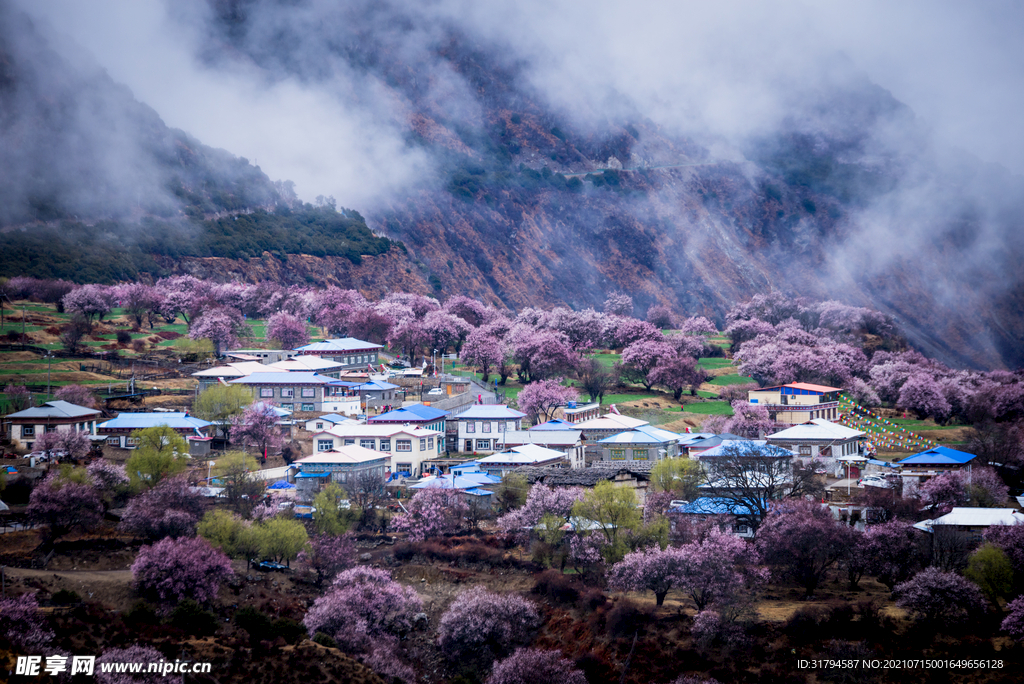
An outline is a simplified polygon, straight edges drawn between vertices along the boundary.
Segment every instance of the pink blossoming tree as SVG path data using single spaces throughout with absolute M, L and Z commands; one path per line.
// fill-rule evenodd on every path
M 174 539 L 166 538 L 150 546 L 142 546 L 131 568 L 137 590 L 162 602 L 179 602 L 189 597 L 200 603 L 207 603 L 215 597 L 222 583 L 233 575 L 230 561 L 226 555 L 200 537 Z

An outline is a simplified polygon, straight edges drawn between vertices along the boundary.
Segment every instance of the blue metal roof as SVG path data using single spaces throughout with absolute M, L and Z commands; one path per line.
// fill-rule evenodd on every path
M 747 505 L 738 503 L 728 499 L 716 497 L 701 497 L 687 504 L 670 509 L 670 513 L 713 515 L 750 515 L 754 512 Z
M 573 423 L 559 419 L 555 419 L 533 426 L 528 429 L 531 431 L 553 431 L 578 430 L 574 423 Z
M 145 429 L 158 426 L 165 425 L 173 429 L 200 429 L 210 426 L 211 422 L 190 416 L 185 412 L 163 412 L 159 413 L 121 413 L 115 418 L 98 425 L 97 429 Z
M 449 413 L 443 410 L 421 404 L 415 404 L 388 412 L 368 419 L 368 423 L 395 422 L 431 422 L 446 417 Z
M 965 464 L 976 458 L 976 455 L 960 451 L 943 446 L 938 446 L 933 448 L 898 461 L 896 465 L 925 465 L 929 464 L 942 465 L 960 465 Z
M 359 385 L 354 388 L 361 391 L 379 391 L 398 388 L 400 386 L 381 381 L 372 381 Z

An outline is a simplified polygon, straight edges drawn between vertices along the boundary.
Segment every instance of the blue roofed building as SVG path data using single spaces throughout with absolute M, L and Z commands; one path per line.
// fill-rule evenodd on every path
M 670 522 L 670 534 L 681 541 L 688 541 L 686 527 L 694 524 L 711 520 L 717 523 L 720 530 L 745 538 L 753 538 L 755 529 L 745 521 L 751 516 L 758 515 L 751 507 L 741 502 L 719 497 L 701 497 L 689 502 L 681 502 L 668 510 L 667 515 Z
M 167 426 L 185 439 L 194 438 L 208 439 L 210 422 L 191 416 L 186 412 L 148 412 L 144 413 L 122 413 L 113 419 L 97 425 L 97 434 L 106 437 L 106 446 L 125 448 L 136 448 L 139 440 L 131 435 L 136 431 L 161 426 Z
M 101 411 L 59 400 L 55 400 L 36 407 L 32 407 L 7 415 L 4 419 L 6 433 L 15 444 L 25 448 L 32 449 L 35 439 L 47 432 L 74 430 L 95 434 L 97 418 L 101 415 Z
M 422 404 L 413 404 L 368 418 L 367 423 L 372 424 L 399 424 L 422 427 L 443 432 L 445 431 L 445 422 L 449 412 Z
M 920 453 L 910 456 L 895 463 L 903 480 L 905 494 L 912 491 L 917 487 L 932 478 L 945 473 L 963 470 L 969 474 L 973 464 L 978 457 L 974 454 L 957 450 L 943 446 L 938 446 Z

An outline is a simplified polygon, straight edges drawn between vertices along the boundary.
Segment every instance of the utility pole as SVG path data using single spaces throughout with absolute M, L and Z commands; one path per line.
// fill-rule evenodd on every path
M 52 359 L 53 357 L 52 352 L 48 352 L 46 357 L 48 361 L 47 376 L 47 400 L 51 399 L 50 398 L 50 375 Z

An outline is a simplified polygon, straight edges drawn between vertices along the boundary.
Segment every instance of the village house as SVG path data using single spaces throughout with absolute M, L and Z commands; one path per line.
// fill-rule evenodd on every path
M 748 524 L 737 521 L 737 517 L 747 517 L 755 514 L 747 505 L 729 499 L 717 497 L 700 497 L 690 502 L 680 502 L 668 510 L 666 516 L 669 520 L 671 537 L 685 543 L 692 540 L 683 538 L 688 528 L 699 522 L 713 521 L 722 532 L 727 532 L 745 539 L 753 538 L 755 530 Z
M 726 441 L 746 441 L 748 438 L 728 433 L 715 434 L 711 433 L 692 433 L 680 436 L 680 451 L 683 456 L 694 458 L 701 453 L 719 446 Z
M 291 411 L 312 412 L 323 412 L 324 396 L 324 388 L 335 381 L 315 373 L 297 372 L 278 372 L 255 373 L 245 377 L 230 381 L 229 385 L 241 385 L 251 389 L 255 399 L 277 403 L 280 407 Z
M 452 489 L 461 490 L 463 499 L 470 507 L 479 511 L 488 511 L 493 508 L 494 492 L 495 487 L 501 483 L 501 479 L 474 467 L 464 467 L 457 472 L 435 476 L 428 476 L 408 488 L 412 490 L 418 491 L 426 489 Z
M 577 424 L 592 419 L 598 418 L 600 414 L 600 402 L 595 402 L 583 404 L 573 401 L 569 401 L 565 406 L 560 408 L 556 411 L 556 415 L 560 414 L 565 421 L 573 424 Z
M 343 485 L 353 482 L 362 474 L 369 474 L 383 479 L 387 469 L 387 454 L 354 445 L 347 445 L 334 450 L 318 452 L 295 461 L 299 471 L 294 478 L 301 498 L 308 501 L 326 484 L 333 482 Z
M 615 413 L 608 413 L 603 416 L 588 419 L 574 424 L 574 428 L 581 431 L 581 436 L 584 446 L 584 454 L 585 462 L 589 464 L 601 460 L 603 449 L 600 440 L 625 431 L 648 425 L 647 421 Z
M 365 449 L 381 452 L 388 457 L 391 472 L 408 472 L 414 477 L 422 475 L 422 461 L 437 458 L 442 444 L 443 432 L 420 427 L 391 424 L 359 424 L 336 427 L 313 434 L 313 444 L 314 454 L 330 451 L 340 450 L 343 446 L 358 445 Z
M 838 402 L 842 389 L 826 386 L 803 383 L 792 383 L 785 385 L 757 389 L 748 391 L 748 401 L 753 404 L 767 408 L 769 417 L 779 423 L 791 425 L 799 425 L 817 418 L 823 418 L 827 420 L 835 420 L 838 416 Z
M 255 373 L 264 373 L 275 372 L 271 367 L 258 361 L 250 360 L 244 360 L 228 363 L 224 365 L 206 369 L 191 374 L 199 384 L 199 393 L 201 394 L 211 387 L 218 384 L 226 384 L 231 381 L 246 377 Z
M 584 446 L 581 438 L 582 432 L 576 429 L 540 430 L 535 427 L 525 430 L 516 430 L 498 434 L 496 448 L 500 451 L 512 449 L 527 445 L 532 445 L 561 452 L 571 468 L 585 468 L 584 451 Z M 568 422 L 564 425 L 573 425 Z
M 312 372 L 327 377 L 338 379 L 344 365 L 332 360 L 310 355 L 303 355 L 289 358 L 269 364 L 268 367 L 275 371 L 292 372 Z
M 564 452 L 531 444 L 525 444 L 475 460 L 475 463 L 480 470 L 498 478 L 502 477 L 507 473 L 524 466 L 555 466 L 566 462 L 566 456 Z
M 383 346 L 353 338 L 347 338 L 330 339 L 320 342 L 315 342 L 295 349 L 296 356 L 318 356 L 329 359 L 343 365 L 346 368 L 364 368 L 377 364 L 379 353 Z
M 361 424 L 361 421 L 337 414 L 326 414 L 305 422 L 305 430 L 309 432 L 318 432 L 331 429 L 332 427 Z
M 765 438 L 768 443 L 793 451 L 803 458 L 816 458 L 821 460 L 824 468 L 830 473 L 837 476 L 841 475 L 843 470 L 842 462 L 838 459 L 853 457 L 861 457 L 867 433 L 821 419 L 814 419 L 803 424 L 794 426 L 773 434 Z M 850 477 L 859 477 L 859 466 L 850 465 Z
M 501 404 L 491 404 L 487 405 L 474 405 L 455 417 L 458 427 L 458 445 L 463 447 L 462 451 L 472 453 L 491 453 L 501 450 L 499 435 L 504 432 L 521 429 L 522 418 L 526 415 Z
M 402 424 L 421 427 L 431 430 L 445 432 L 446 420 L 449 412 L 444 410 L 422 404 L 412 404 L 375 416 L 369 417 L 367 421 L 370 424 Z
M 599 441 L 601 448 L 601 460 L 605 462 L 655 462 L 668 458 L 675 458 L 679 456 L 679 434 L 648 425 L 645 425 L 604 438 Z
M 926 533 L 930 542 L 933 561 L 945 565 L 955 565 L 966 560 L 967 555 L 982 542 L 984 533 L 993 526 L 1024 525 L 1024 514 L 1012 508 L 955 507 L 949 513 L 938 518 L 915 523 L 914 528 Z
M 352 381 L 333 379 L 324 387 L 324 396 L 322 410 L 347 416 L 360 416 L 363 412 L 363 407 L 360 395 L 356 388 L 365 382 L 361 380 Z
M 976 455 L 942 446 L 938 446 L 898 461 L 895 465 L 899 468 L 899 472 L 903 480 L 903 486 L 904 495 L 913 492 L 919 486 L 928 480 L 944 473 L 963 470 L 969 474 Z
M 571 469 L 548 466 L 522 466 L 515 471 L 523 475 L 529 484 L 540 483 L 550 487 L 577 487 L 592 488 L 602 481 L 610 481 L 616 486 L 634 489 L 639 506 L 644 505 L 650 480 L 651 463 L 646 464 L 638 463 L 623 465 L 613 464 L 577 469 Z
M 76 430 L 96 434 L 96 419 L 101 415 L 100 411 L 80 406 L 61 400 L 54 400 L 37 407 L 33 407 L 9 414 L 3 419 L 6 424 L 6 432 L 15 446 L 26 449 L 32 449 L 36 439 L 47 432 Z
M 201 438 L 205 440 L 209 435 L 210 422 L 191 416 L 186 412 L 134 413 L 124 412 L 113 419 L 97 425 L 96 434 L 106 437 L 106 446 L 130 449 L 138 447 L 139 439 L 131 436 L 134 431 L 161 426 L 166 426 L 187 440 L 191 438 Z

